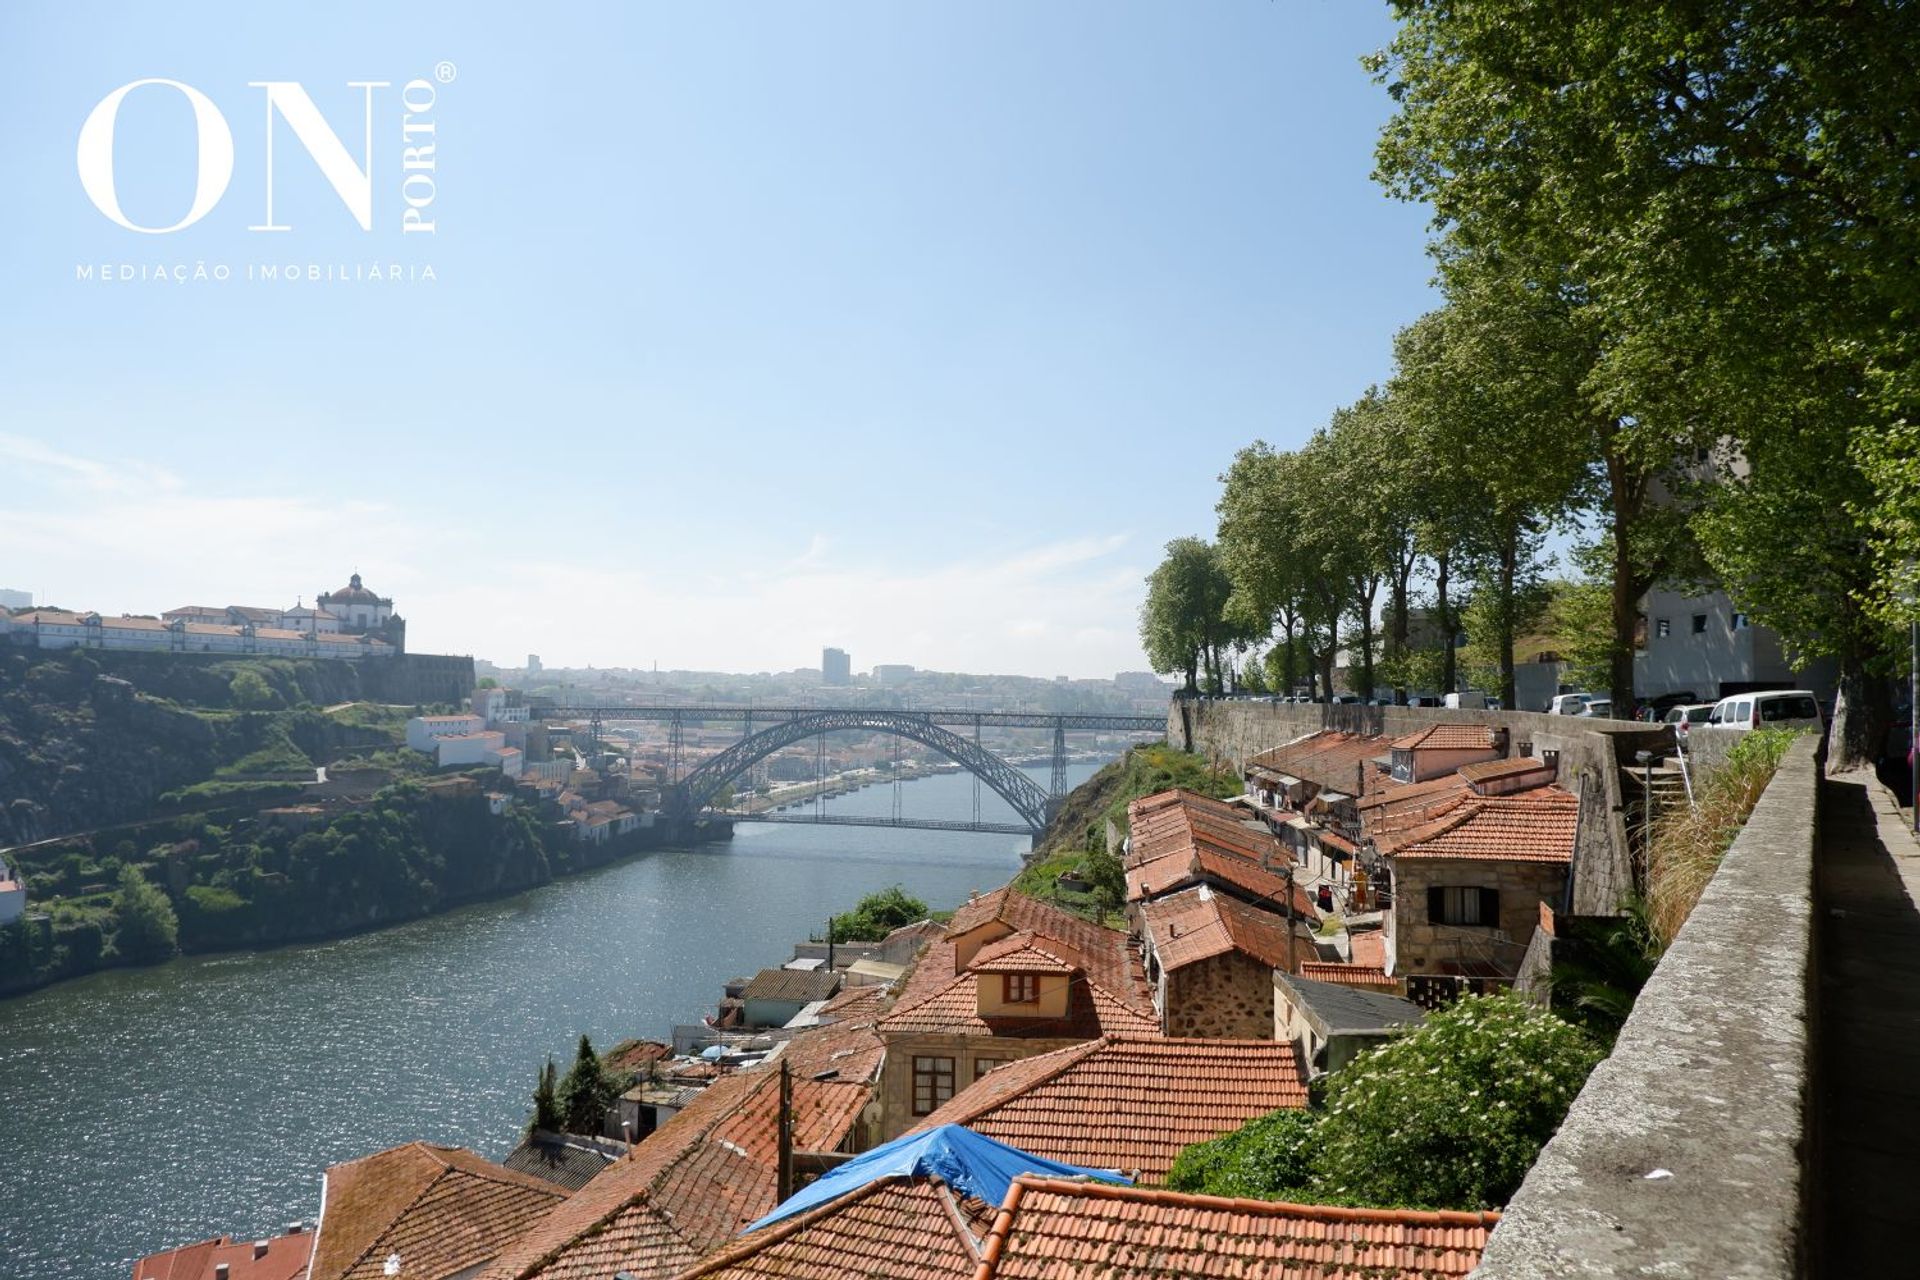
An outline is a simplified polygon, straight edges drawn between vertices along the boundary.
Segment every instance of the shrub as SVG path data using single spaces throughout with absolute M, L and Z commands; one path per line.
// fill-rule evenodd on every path
M 162 891 L 148 882 L 137 865 L 127 864 L 121 869 L 114 907 L 117 924 L 112 941 L 114 954 L 137 963 L 164 960 L 176 953 L 178 946 L 178 920 L 172 904 Z
M 1663 947 L 1672 943 L 1788 750 L 1802 731 L 1773 728 L 1751 730 L 1731 749 L 1723 766 L 1701 775 L 1695 783 L 1695 802 L 1690 808 L 1671 811 L 1656 821 L 1650 834 L 1648 858 L 1648 919 L 1655 939 Z
M 894 929 L 928 918 L 930 907 L 924 902 L 908 894 L 897 884 L 862 898 L 851 913 L 835 917 L 833 921 L 834 941 L 879 941 Z
M 1188 1147 L 1176 1159 L 1166 1180 L 1169 1189 L 1238 1198 L 1301 1200 L 1311 1193 L 1317 1115 L 1302 1109 L 1287 1108 L 1265 1115 L 1224 1136 Z

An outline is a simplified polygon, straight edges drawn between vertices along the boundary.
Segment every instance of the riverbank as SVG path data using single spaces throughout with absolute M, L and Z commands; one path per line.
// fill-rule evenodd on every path
M 212 954 L 348 937 L 525 891 L 654 849 L 730 838 L 731 825 L 723 822 L 681 831 L 663 824 L 642 826 L 597 843 L 578 842 L 513 798 L 483 791 L 475 780 L 454 778 L 401 784 L 380 791 L 369 804 L 327 818 L 286 810 L 235 818 L 228 826 L 200 813 L 144 825 L 144 854 L 128 840 L 103 849 L 92 836 L 48 843 L 8 854 L 36 884 L 59 886 L 55 908 L 0 928 L 0 999 L 103 971 L 165 962 L 175 948 L 131 954 L 118 943 L 124 890 L 113 886 L 129 865 L 165 894 L 180 955 Z
M 224 1231 L 250 1238 L 314 1216 L 323 1167 L 414 1139 L 468 1147 L 498 1160 L 519 1140 L 538 1063 L 585 1032 L 604 1047 L 638 1031 L 700 1021 L 727 980 L 786 960 L 794 944 L 869 891 L 895 883 L 940 910 L 1004 882 L 1020 868 L 1025 839 L 957 832 L 744 823 L 728 843 L 658 849 L 527 891 L 341 940 L 179 959 L 159 967 L 110 971 L 0 1002 L 0 1145 L 9 1155 L 0 1165 L 0 1252 L 8 1272 L 50 1280 L 124 1280 L 135 1257 Z M 937 819 L 972 816 L 973 779 L 944 774 L 908 783 L 908 813 Z M 854 813 L 888 814 L 892 797 L 884 787 L 829 801 Z M 989 792 L 982 817 L 1011 816 Z M 140 1141 L 127 1142 L 123 1120 L 139 1117 Z

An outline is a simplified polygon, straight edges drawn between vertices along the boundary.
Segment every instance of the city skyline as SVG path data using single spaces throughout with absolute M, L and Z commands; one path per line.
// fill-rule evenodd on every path
M 41 195 L 5 211 L 0 257 L 15 294 L 0 323 L 0 468 L 11 481 L 0 528 L 0 582 L 64 607 L 151 613 L 187 603 L 294 603 L 360 572 L 408 617 L 410 648 L 569 665 L 780 671 L 813 664 L 823 644 L 937 669 L 1097 677 L 1144 666 L 1134 622 L 1145 578 L 1168 538 L 1212 531 L 1215 461 L 1257 437 L 1291 448 L 1388 365 L 1391 333 L 1431 305 L 1420 208 L 1391 203 L 1369 177 L 1372 139 L 1390 104 L 1357 63 L 1390 32 L 1384 7 L 1256 5 L 1182 16 L 1147 5 L 847 5 L 802 15 L 577 4 L 528 25 L 519 9 L 336 7 L 323 17 L 212 7 L 187 17 L 128 7 L 104 25 L 77 11 L 16 7 L 0 17 L 0 110 L 20 122 L 0 143 L 0 183 Z M 261 80 L 299 81 L 345 139 L 360 110 L 357 79 L 402 84 L 446 63 L 434 111 L 442 157 L 430 251 L 383 222 L 362 233 L 282 125 L 274 186 L 285 237 L 249 234 L 260 217 Z M 173 235 L 136 235 L 102 218 L 75 176 L 75 136 L 104 94 L 147 76 L 198 86 L 220 105 L 236 142 L 233 185 L 212 214 Z M 151 226 L 178 216 L 192 191 L 174 161 L 191 113 L 158 88 L 122 109 L 116 176 L 127 215 Z M 159 285 L 76 280 L 79 264 L 257 263 L 276 259 L 324 265 L 431 261 L 435 283 Z

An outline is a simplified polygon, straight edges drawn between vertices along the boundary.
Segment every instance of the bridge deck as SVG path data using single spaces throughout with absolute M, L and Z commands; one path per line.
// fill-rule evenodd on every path
M 757 822 L 783 824 L 835 825 L 992 833 L 1021 836 L 1033 836 L 1038 834 L 1024 824 L 952 820 L 901 818 L 897 819 L 885 816 L 827 814 L 818 816 L 807 814 L 785 814 L 777 813 L 728 814 L 736 822 Z

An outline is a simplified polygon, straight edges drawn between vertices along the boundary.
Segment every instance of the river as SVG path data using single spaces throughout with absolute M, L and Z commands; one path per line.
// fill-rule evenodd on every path
M 524 1122 L 537 1066 L 550 1053 L 564 1069 L 582 1030 L 603 1048 L 626 1036 L 658 1037 L 713 1010 L 725 979 L 786 961 L 791 947 L 868 892 L 897 882 L 938 910 L 1003 883 L 1019 868 L 1025 837 L 877 828 L 742 824 L 729 844 L 656 852 L 519 895 L 363 936 L 278 950 L 181 959 L 152 969 L 102 973 L 0 1003 L 0 1280 L 125 1280 L 139 1255 L 216 1235 L 260 1236 L 316 1215 L 323 1167 L 413 1139 L 465 1146 L 497 1160 L 510 1151 Z M 903 812 L 912 818 L 971 819 L 975 792 L 971 775 L 945 773 L 903 784 Z M 889 815 L 892 789 L 881 785 L 827 802 L 850 813 Z M 981 819 L 1014 821 L 1007 805 L 982 786 Z M 1090 764 L 1069 769 L 1070 786 L 1092 775 Z

